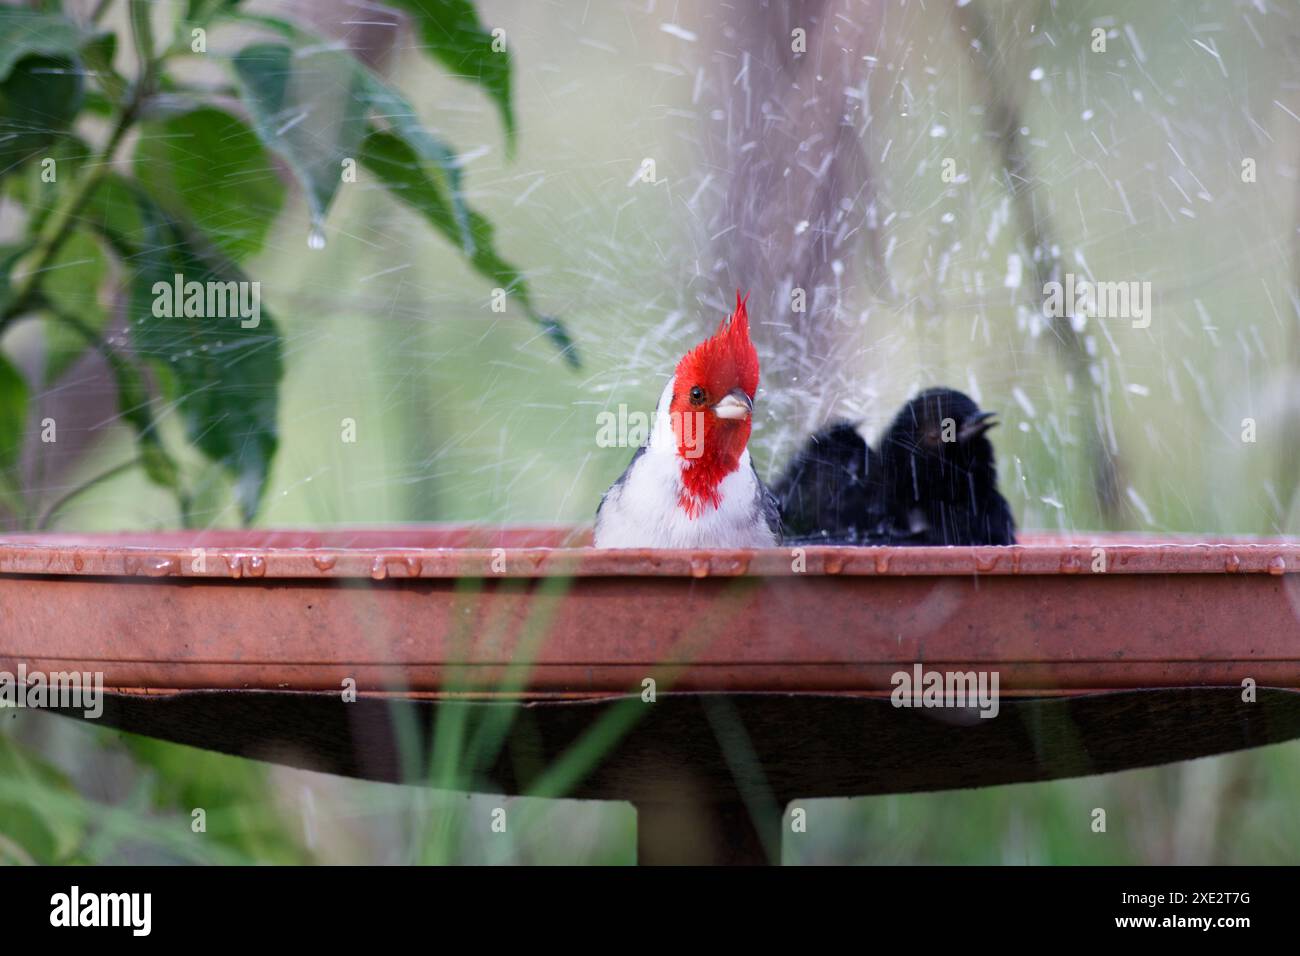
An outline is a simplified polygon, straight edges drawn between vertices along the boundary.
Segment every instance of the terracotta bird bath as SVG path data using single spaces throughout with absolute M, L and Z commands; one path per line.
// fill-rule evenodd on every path
M 1115 771 L 1272 743 L 1300 736 L 1300 544 L 1287 540 L 1032 536 L 1007 548 L 784 548 L 761 551 L 598 551 L 585 546 L 585 530 L 426 526 L 316 531 L 218 531 L 96 535 L 10 535 L 0 538 L 0 671 L 99 671 L 111 692 L 101 720 L 114 727 L 215 750 L 378 780 L 430 783 L 439 717 L 453 707 L 473 725 L 499 727 L 498 743 L 480 755 L 469 786 L 497 791 L 630 800 L 638 806 L 642 860 L 760 860 L 779 846 L 782 808 L 792 799 L 971 787 Z M 1000 703 L 992 720 L 967 707 L 895 707 L 890 692 L 919 665 L 923 671 L 996 673 Z M 711 825 L 712 841 L 683 841 L 674 835 L 683 814 Z M 593 733 L 605 742 L 598 763 L 579 766 L 570 760 Z

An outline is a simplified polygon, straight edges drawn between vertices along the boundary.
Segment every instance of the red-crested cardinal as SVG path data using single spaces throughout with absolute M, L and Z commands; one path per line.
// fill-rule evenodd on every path
M 750 336 L 746 303 L 738 291 L 735 313 L 723 320 L 715 334 L 684 355 L 661 394 L 648 444 L 638 448 L 626 470 L 604 495 L 597 511 L 593 544 L 599 548 L 754 548 L 772 546 L 780 542 L 780 521 L 775 498 L 760 481 L 746 447 L 750 436 L 753 403 L 759 380 L 759 360 Z

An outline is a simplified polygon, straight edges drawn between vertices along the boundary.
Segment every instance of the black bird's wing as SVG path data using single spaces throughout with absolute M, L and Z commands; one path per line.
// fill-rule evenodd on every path
M 994 486 L 984 498 L 984 509 L 980 516 L 980 524 L 982 528 L 981 543 L 993 545 L 1011 545 L 1016 543 L 1015 534 L 1016 527 L 1010 505 Z
M 788 541 L 828 544 L 864 544 L 882 518 L 879 458 L 850 422 L 838 422 L 812 435 L 795 456 L 773 489 Z
M 757 506 L 767 525 L 774 535 L 778 543 L 782 542 L 784 537 L 784 528 L 778 500 L 776 495 L 763 483 L 754 466 L 751 457 L 751 464 L 757 489 Z

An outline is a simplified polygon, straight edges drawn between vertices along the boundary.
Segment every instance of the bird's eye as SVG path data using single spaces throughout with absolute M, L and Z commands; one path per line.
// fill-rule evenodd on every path
M 705 399 L 705 393 L 702 387 L 696 385 L 691 388 L 689 395 L 690 400 L 693 405 L 699 405 L 704 403 Z

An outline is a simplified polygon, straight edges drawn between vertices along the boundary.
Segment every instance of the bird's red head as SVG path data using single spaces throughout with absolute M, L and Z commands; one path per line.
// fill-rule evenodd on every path
M 759 381 L 759 359 L 750 337 L 746 301 L 738 290 L 735 312 L 721 323 L 714 335 L 687 353 L 677 365 L 670 411 L 679 456 L 684 463 L 681 507 L 694 517 L 707 506 L 717 507 L 720 500 L 719 485 L 726 476 L 736 470 L 750 436 L 752 406 Z

